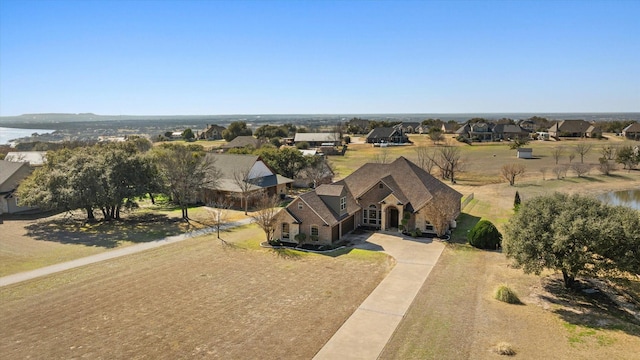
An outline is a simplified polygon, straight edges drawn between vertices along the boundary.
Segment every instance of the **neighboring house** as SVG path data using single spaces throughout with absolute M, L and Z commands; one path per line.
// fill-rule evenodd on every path
M 207 157 L 213 159 L 215 168 L 220 171 L 221 175 L 215 186 L 205 186 L 203 191 L 199 200 L 206 204 L 219 201 L 222 198 L 233 206 L 238 208 L 243 207 L 244 202 L 243 197 L 243 191 L 246 190 L 249 200 L 249 205 L 252 206 L 258 199 L 257 195 L 266 194 L 269 196 L 279 196 L 284 197 L 287 193 L 287 185 L 292 183 L 293 180 L 277 174 L 272 169 L 268 167 L 260 157 L 256 155 L 230 154 L 223 154 L 207 153 Z M 247 184 L 246 188 L 241 187 L 238 181 Z
M 400 125 L 397 125 L 393 127 L 381 127 L 372 129 L 366 136 L 366 142 L 371 144 L 388 143 L 407 143 L 410 141 Z
M 208 124 L 206 128 L 198 135 L 198 138 L 202 140 L 218 140 L 222 139 L 222 133 L 225 129 L 224 127 L 214 124 Z
M 18 200 L 15 194 L 17 188 L 21 181 L 31 174 L 32 169 L 27 162 L 15 162 L 4 160 L 0 160 L 0 214 L 7 213 L 14 213 L 22 211 L 32 210 L 34 208 L 28 207 L 23 207 L 18 205 Z
M 404 122 L 402 123 L 401 124 L 402 130 L 406 133 L 419 133 L 419 130 L 421 126 L 421 123 L 417 122 Z
M 584 120 L 563 120 L 558 122 L 548 129 L 550 136 L 555 138 L 562 137 L 599 137 L 602 133 L 600 129 L 595 125 Z
M 530 136 L 530 131 L 523 129 L 520 125 L 506 124 L 496 124 L 493 128 L 493 140 L 503 140 L 524 139 L 528 139 Z
M 517 158 L 532 159 L 533 157 L 532 153 L 534 149 L 530 148 L 518 148 L 517 151 Z
M 294 137 L 294 144 L 297 144 L 301 142 L 307 142 L 310 147 L 331 146 L 337 146 L 341 144 L 340 133 L 296 133 Z
M 448 123 L 443 123 L 441 127 L 442 132 L 446 134 L 454 134 L 457 129 L 458 124 L 454 123 L 452 123 L 446 122 Z
M 284 209 L 279 212 L 276 218 L 277 226 L 274 238 L 289 242 L 297 242 L 296 235 L 303 232 L 311 244 L 332 244 L 340 240 L 346 234 L 359 227 L 387 230 L 404 228 L 410 230 L 420 229 L 423 233 L 444 234 L 461 211 L 460 202 L 462 195 L 446 185 L 404 157 L 400 157 L 390 164 L 366 164 L 344 179 L 329 185 L 321 185 L 315 190 L 304 194 L 295 199 Z
M 625 137 L 629 139 L 638 140 L 640 139 L 640 125 L 639 121 L 629 125 L 622 130 L 622 135 Z
M 536 129 L 536 125 L 534 121 L 529 119 L 525 119 L 523 120 L 519 120 L 517 123 L 520 127 L 530 132 L 534 132 Z
M 456 131 L 457 135 L 467 138 L 473 141 L 493 141 L 494 139 L 493 127 L 495 126 L 494 124 L 481 122 L 474 123 L 466 123 Z
M 8 152 L 5 157 L 5 161 L 18 162 L 27 162 L 30 166 L 35 167 L 42 166 L 46 161 L 46 151 L 20 151 L 18 152 Z
M 250 148 L 257 149 L 261 147 L 261 146 L 265 144 L 265 140 L 255 138 L 254 136 L 249 135 L 247 136 L 238 136 L 229 142 L 225 144 L 220 147 L 223 151 L 227 151 L 231 149 L 240 148 Z

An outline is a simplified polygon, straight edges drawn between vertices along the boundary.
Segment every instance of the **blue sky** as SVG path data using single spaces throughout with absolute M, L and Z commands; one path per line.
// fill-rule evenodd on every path
M 200 114 L 389 113 L 556 112 L 640 112 L 640 1 L 215 1 L 123 1 L 0 0 L 0 116 L 28 113 L 55 112 L 143 115 Z

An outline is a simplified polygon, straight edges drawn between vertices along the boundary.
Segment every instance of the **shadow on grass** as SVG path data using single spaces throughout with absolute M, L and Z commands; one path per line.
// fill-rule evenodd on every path
M 467 243 L 467 233 L 479 222 L 481 218 L 476 216 L 473 216 L 467 213 L 461 213 L 457 220 L 457 224 L 456 229 L 452 232 L 450 242 L 453 243 Z
M 590 285 L 581 283 L 582 289 L 565 289 L 562 279 L 557 278 L 548 278 L 543 281 L 543 287 L 550 295 L 540 295 L 541 299 L 555 305 L 552 311 L 561 317 L 561 319 L 570 324 L 596 329 L 610 329 L 623 331 L 628 334 L 634 336 L 640 336 L 640 324 L 633 316 L 619 308 L 617 304 L 610 299 L 607 295 L 599 291 L 593 292 L 584 292 L 583 289 L 592 289 Z
M 84 220 L 64 219 L 52 219 L 31 224 L 25 227 L 28 236 L 36 240 L 56 242 L 64 244 L 73 244 L 109 248 L 115 248 L 123 241 L 129 241 L 135 243 L 149 242 L 195 229 L 191 225 L 178 218 L 170 218 L 165 215 L 151 214 L 144 214 L 118 220 L 104 221 L 88 223 Z

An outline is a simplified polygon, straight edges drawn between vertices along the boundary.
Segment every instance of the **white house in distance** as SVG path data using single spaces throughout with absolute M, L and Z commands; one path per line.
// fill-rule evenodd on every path
M 0 214 L 7 213 L 15 213 L 17 212 L 30 210 L 33 208 L 19 206 L 17 197 L 15 196 L 15 192 L 20 182 L 25 178 L 31 174 L 32 169 L 27 162 L 15 162 L 3 160 L 0 160 Z

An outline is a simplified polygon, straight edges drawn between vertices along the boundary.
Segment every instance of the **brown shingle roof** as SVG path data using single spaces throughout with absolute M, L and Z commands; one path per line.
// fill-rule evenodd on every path
M 347 177 L 343 180 L 349 190 L 356 198 L 360 196 L 382 179 L 394 192 L 399 199 L 406 199 L 405 204 L 409 202 L 414 209 L 418 210 L 433 198 L 433 193 L 440 191 L 451 192 L 455 193 L 461 197 L 461 195 L 404 157 L 400 157 L 390 164 L 366 164 Z
M 336 185 L 322 184 L 316 188 L 316 193 L 320 196 L 339 196 L 342 194 L 344 187 L 343 185 Z
M 222 149 L 241 148 L 248 147 L 259 148 L 265 142 L 252 136 L 238 136 L 231 141 L 221 146 Z

